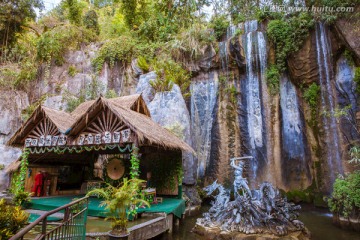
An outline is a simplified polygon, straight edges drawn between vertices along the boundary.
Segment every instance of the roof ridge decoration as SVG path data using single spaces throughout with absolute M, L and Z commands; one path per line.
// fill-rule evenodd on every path
M 8 142 L 8 145 L 17 146 L 22 146 L 27 141 L 25 145 L 29 147 L 36 146 L 55 146 L 93 144 L 128 143 L 136 140 L 134 138 L 136 135 L 136 139 L 140 145 L 153 145 L 165 148 L 172 149 L 182 150 L 194 153 L 193 149 L 183 141 L 151 119 L 150 114 L 145 102 L 142 98 L 141 94 L 137 94 L 113 99 L 107 99 L 101 96 L 95 100 L 86 102 L 71 113 L 55 110 L 43 106 L 39 106 L 30 117 L 14 135 Z M 38 134 L 32 138 L 30 134 L 35 128 L 39 127 L 40 123 L 44 119 L 48 119 L 48 125 L 54 125 L 51 133 L 43 132 L 42 134 Z M 91 127 L 93 132 L 84 132 Z M 42 126 L 42 128 L 48 130 L 49 126 Z M 94 125 L 95 120 L 99 126 Z M 118 101 L 123 99 L 123 102 Z

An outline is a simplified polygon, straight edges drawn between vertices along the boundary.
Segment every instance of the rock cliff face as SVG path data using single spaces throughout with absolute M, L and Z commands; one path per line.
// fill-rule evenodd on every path
M 4 167 L 8 166 L 11 162 L 19 158 L 22 152 L 19 149 L 5 146 L 6 141 L 9 140 L 12 135 L 21 125 L 21 111 L 29 105 L 28 97 L 26 93 L 24 92 L 0 91 L 0 111 L 1 115 L 0 122 L 0 149 L 1 157 L 0 164 L 4 165 Z M 8 186 L 9 182 L 8 176 L 4 170 L 0 170 L 0 191 L 5 190 Z
M 273 96 L 269 94 L 265 77 L 267 64 L 273 56 L 271 48 L 266 39 L 265 28 L 254 20 L 228 30 L 227 38 L 216 47 L 209 46 L 201 60 L 188 66 L 194 72 L 190 87 L 191 97 L 185 100 L 179 88 L 176 84 L 170 92 L 156 93 L 149 82 L 156 78 L 156 72 L 144 73 L 136 66 L 136 59 L 127 68 L 118 63 L 110 68 L 106 63 L 100 73 L 95 72 L 91 65 L 91 60 L 99 48 L 99 44 L 92 44 L 81 50 L 66 53 L 64 65 L 51 67 L 48 71 L 44 65 L 42 80 L 38 82 L 31 92 L 3 92 L 0 96 L 0 136 L 1 164 L 7 165 L 19 157 L 20 150 L 7 147 L 3 145 L 21 124 L 21 110 L 46 94 L 45 106 L 64 110 L 68 108 L 69 99 L 81 96 L 89 97 L 89 88 L 98 95 L 107 93 L 111 90 L 120 96 L 135 93 L 141 93 L 147 103 L 154 121 L 174 132 L 196 150 L 196 157 L 185 152 L 183 162 L 185 175 L 183 182 L 187 185 L 195 185 L 198 178 L 206 183 L 216 179 L 226 184 L 233 181 L 232 171 L 229 167 L 229 158 L 251 154 L 255 158 L 247 163 L 246 173 L 253 185 L 266 180 L 285 190 L 305 189 L 312 185 L 313 189 L 328 193 L 335 174 L 347 172 L 352 167 L 347 165 L 346 160 L 350 143 L 359 139 L 359 133 L 356 127 L 356 116 L 359 110 L 358 97 L 355 90 L 356 85 L 353 81 L 355 66 L 346 59 L 343 53 L 345 48 L 356 54 L 355 65 L 359 59 L 358 31 L 350 28 L 349 21 L 340 20 L 331 28 L 320 23 L 311 31 L 302 48 L 287 59 L 288 69 L 281 78 L 279 92 Z M 321 86 L 320 96 L 321 100 L 315 126 L 311 125 L 310 109 L 304 98 L 304 89 L 315 82 Z M 0 169 L 0 190 L 5 190 L 8 176 Z M 347 116 L 334 117 L 340 108 L 345 107 L 349 110 Z M 233 36 L 236 28 L 241 28 L 244 34 L 240 36 Z

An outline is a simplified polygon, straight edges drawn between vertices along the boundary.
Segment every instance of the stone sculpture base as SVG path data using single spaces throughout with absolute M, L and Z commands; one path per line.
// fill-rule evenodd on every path
M 311 236 L 309 231 L 305 228 L 300 231 L 295 231 L 283 236 L 278 236 L 271 234 L 266 233 L 262 234 L 246 234 L 238 232 L 233 232 L 223 231 L 218 227 L 206 227 L 198 224 L 197 223 L 193 229 L 193 232 L 201 236 L 203 236 L 208 240 L 309 240 Z

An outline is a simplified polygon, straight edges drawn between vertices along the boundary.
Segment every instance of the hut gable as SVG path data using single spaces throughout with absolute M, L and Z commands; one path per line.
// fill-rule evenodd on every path
M 126 105 L 120 104 L 112 99 L 107 99 L 100 97 L 88 109 L 74 124 L 69 134 L 69 136 L 82 144 L 87 141 L 88 137 L 87 134 L 91 134 L 91 138 L 96 134 L 98 135 L 98 141 L 104 141 L 104 139 L 113 139 L 113 141 L 122 143 L 129 142 L 133 142 L 137 138 L 139 145 L 153 145 L 165 148 L 183 150 L 193 152 L 193 149 L 184 142 L 152 120 L 149 116 L 133 110 Z M 107 133 L 109 137 L 105 137 Z M 91 142 L 96 140 L 91 139 Z M 110 126 L 113 128 L 106 128 Z
M 46 137 L 50 138 L 50 136 L 57 136 L 65 133 L 71 126 L 74 121 L 71 115 L 67 113 L 60 111 L 54 110 L 43 106 L 39 106 L 32 114 L 29 118 L 7 143 L 8 145 L 17 146 L 21 146 L 25 145 L 25 139 L 29 138 L 36 139 L 39 141 L 45 141 Z
M 53 110 L 43 106 L 39 106 L 30 117 L 8 142 L 9 145 L 22 147 L 23 146 L 57 146 L 74 145 L 111 144 L 136 143 L 141 146 L 154 146 L 185 151 L 194 152 L 192 148 L 184 142 L 152 120 L 144 99 L 138 94 L 128 96 L 110 99 L 106 99 L 102 97 L 92 101 L 84 102 L 70 114 L 62 111 Z M 29 145 L 29 141 L 34 142 Z M 46 144 L 42 144 L 45 140 Z
M 113 104 L 127 108 L 145 115 L 150 117 L 150 112 L 147 107 L 145 102 L 141 95 L 142 94 L 135 94 L 131 95 L 125 96 L 109 99 L 107 100 L 109 101 Z M 87 112 L 91 106 L 95 103 L 96 100 L 91 100 L 83 103 L 78 106 L 71 114 L 76 120 L 80 118 L 83 114 Z

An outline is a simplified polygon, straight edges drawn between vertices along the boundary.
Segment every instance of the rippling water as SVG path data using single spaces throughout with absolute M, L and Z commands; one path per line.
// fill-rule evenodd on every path
M 310 231 L 312 240 L 360 240 L 360 233 L 355 232 L 353 231 L 343 230 L 337 227 L 332 224 L 332 217 L 331 213 L 324 209 L 319 208 L 315 208 L 309 205 L 303 205 L 300 216 L 300 220 L 303 221 L 306 226 Z M 201 208 L 201 210 L 196 216 L 188 217 L 181 221 L 180 225 L 177 227 L 175 226 L 172 234 L 165 234 L 154 239 L 161 240 L 207 240 L 192 232 L 191 231 L 195 224 L 197 218 L 202 216 L 202 212 L 204 212 L 209 208 L 206 206 Z M 110 231 L 110 223 L 106 222 L 102 220 L 89 219 L 88 222 L 87 230 L 104 231 Z

